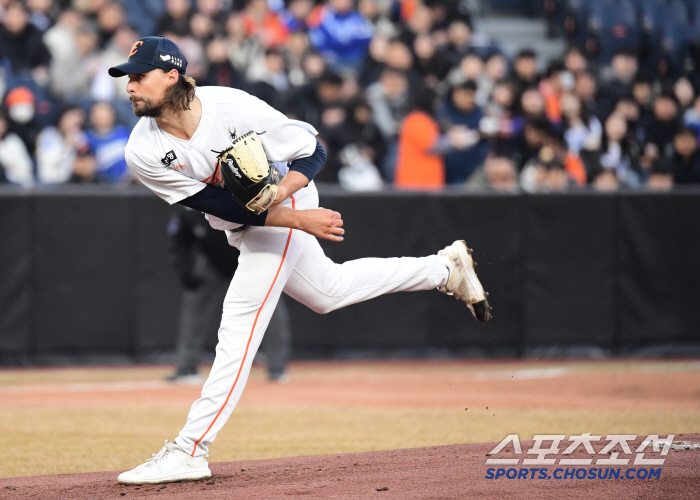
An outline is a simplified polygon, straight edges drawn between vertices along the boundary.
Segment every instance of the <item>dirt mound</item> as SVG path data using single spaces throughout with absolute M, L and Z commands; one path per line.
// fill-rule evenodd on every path
M 489 468 L 498 466 L 486 465 L 487 453 L 494 448 L 495 442 L 348 454 L 301 457 L 211 464 L 213 478 L 205 481 L 159 485 L 123 486 L 116 483 L 117 472 L 108 472 L 0 479 L 0 499 L 91 499 L 152 498 L 198 500 L 203 499 L 285 499 L 296 497 L 311 499 L 452 499 L 479 498 L 586 499 L 608 497 L 644 499 L 671 498 L 696 498 L 700 480 L 700 450 L 670 451 L 658 478 L 630 479 L 624 473 L 634 467 L 638 470 L 645 466 L 622 466 L 621 479 L 555 479 L 550 477 L 557 466 L 548 466 L 550 479 L 537 479 L 537 474 L 528 474 L 528 479 L 486 479 Z M 676 441 L 700 443 L 700 434 L 676 436 Z M 531 469 L 538 466 L 506 465 L 505 469 Z M 522 445 L 523 457 L 533 443 L 523 441 Z M 513 451 L 499 453 L 498 458 L 513 458 Z M 584 458 L 583 451 L 574 453 L 568 458 Z

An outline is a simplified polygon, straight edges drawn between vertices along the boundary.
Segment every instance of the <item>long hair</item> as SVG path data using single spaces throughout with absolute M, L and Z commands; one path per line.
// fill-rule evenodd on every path
M 179 73 L 179 77 L 177 82 L 166 90 L 164 97 L 165 106 L 169 109 L 180 111 L 190 110 L 190 104 L 195 96 L 196 83 L 193 78 Z

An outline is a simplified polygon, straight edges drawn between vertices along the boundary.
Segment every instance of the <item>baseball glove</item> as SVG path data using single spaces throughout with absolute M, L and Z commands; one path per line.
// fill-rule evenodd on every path
M 279 172 L 273 167 L 271 168 L 259 137 L 254 130 L 234 140 L 226 149 L 220 152 L 217 158 L 217 163 L 221 171 L 225 187 L 231 192 L 238 203 L 252 212 L 259 214 L 267 210 L 276 197 L 279 179 Z

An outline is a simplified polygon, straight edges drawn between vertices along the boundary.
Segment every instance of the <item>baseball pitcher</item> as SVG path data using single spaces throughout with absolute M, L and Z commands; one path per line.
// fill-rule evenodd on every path
M 239 265 L 225 297 L 215 361 L 198 400 L 192 405 L 185 425 L 176 438 L 145 463 L 117 477 L 122 484 L 162 483 L 211 477 L 207 461 L 208 448 L 233 411 L 243 391 L 255 355 L 281 292 L 322 314 L 387 293 L 436 289 L 464 301 L 479 322 L 490 319 L 490 309 L 465 242 L 457 241 L 435 255 L 418 258 L 362 259 L 336 264 L 326 257 L 316 237 L 341 242 L 343 233 L 341 214 L 318 207 L 318 195 L 313 180 L 326 161 L 326 151 L 316 139 L 317 131 L 307 123 L 289 119 L 265 103 L 240 90 L 218 87 L 197 88 L 193 79 L 185 76 L 187 61 L 177 45 L 164 37 L 146 36 L 135 43 L 127 62 L 109 69 L 111 77 L 128 76 L 127 87 L 134 113 L 141 118 L 132 132 L 124 155 L 135 176 L 149 189 L 170 204 L 178 203 L 204 213 L 213 228 L 225 231 L 229 243 L 240 250 Z

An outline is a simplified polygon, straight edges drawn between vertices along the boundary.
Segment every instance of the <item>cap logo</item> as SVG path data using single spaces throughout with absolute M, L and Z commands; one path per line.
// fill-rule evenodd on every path
M 182 59 L 174 55 L 163 53 L 159 53 L 159 59 L 163 62 L 168 63 L 179 68 L 182 68 L 183 64 L 183 63 Z
M 137 53 L 139 47 L 145 42 L 141 41 L 137 41 L 133 46 L 129 55 L 129 58 L 136 54 L 136 51 Z

